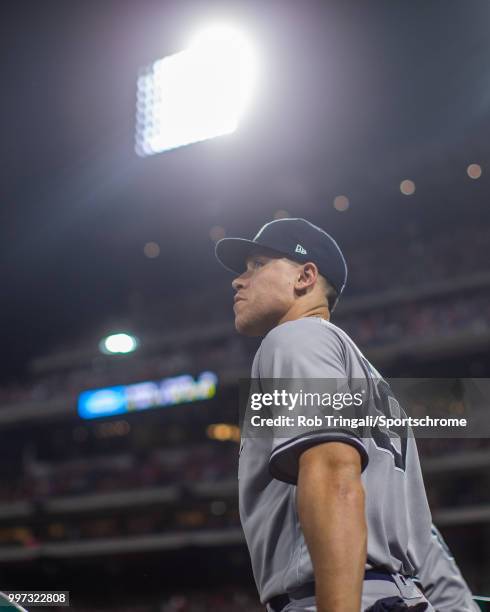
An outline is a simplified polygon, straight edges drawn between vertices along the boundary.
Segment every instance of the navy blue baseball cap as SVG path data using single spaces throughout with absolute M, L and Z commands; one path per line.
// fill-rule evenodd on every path
M 224 238 L 218 241 L 215 248 L 216 257 L 225 268 L 240 275 L 245 271 L 247 258 L 255 248 L 262 247 L 300 263 L 312 262 L 316 264 L 320 273 L 324 276 L 335 289 L 339 297 L 345 287 L 347 276 L 347 267 L 345 259 L 337 243 L 329 234 L 319 227 L 302 218 L 286 218 L 273 221 L 264 225 L 252 240 L 240 238 Z

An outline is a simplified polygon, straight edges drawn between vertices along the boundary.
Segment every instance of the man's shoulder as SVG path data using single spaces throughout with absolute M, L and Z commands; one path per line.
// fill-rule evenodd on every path
M 262 341 L 261 348 L 266 351 L 275 350 L 290 350 L 295 347 L 299 347 L 314 346 L 319 343 L 323 345 L 327 343 L 332 343 L 341 344 L 345 343 L 345 334 L 337 327 L 328 321 L 317 317 L 305 317 L 287 322 L 281 324 L 269 331 Z
M 296 320 L 283 323 L 270 331 L 264 338 L 255 356 L 252 371 L 253 377 L 272 378 L 299 378 L 304 377 L 319 378 L 350 375 L 364 378 L 365 372 L 362 354 L 351 339 L 343 330 L 326 320 L 315 317 L 305 317 Z

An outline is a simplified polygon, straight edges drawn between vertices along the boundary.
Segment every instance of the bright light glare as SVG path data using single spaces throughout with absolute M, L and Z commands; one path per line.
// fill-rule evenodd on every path
M 188 49 L 157 61 L 138 78 L 136 145 L 138 155 L 149 155 L 218 136 L 234 132 L 243 113 L 250 101 L 256 78 L 256 57 L 244 35 L 229 26 L 216 25 L 206 29 L 193 39 Z
M 134 351 L 138 345 L 138 340 L 134 337 L 125 333 L 117 333 L 119 334 L 114 334 L 107 337 L 100 342 L 100 348 L 103 353 L 108 354 L 126 354 Z

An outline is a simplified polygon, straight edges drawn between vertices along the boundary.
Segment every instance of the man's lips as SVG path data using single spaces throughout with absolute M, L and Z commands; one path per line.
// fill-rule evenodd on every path
M 246 300 L 245 299 L 244 297 L 239 295 L 235 295 L 234 300 L 235 305 L 238 301 Z

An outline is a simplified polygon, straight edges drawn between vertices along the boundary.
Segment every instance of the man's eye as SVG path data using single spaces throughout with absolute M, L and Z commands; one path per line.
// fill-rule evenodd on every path
M 258 260 L 253 260 L 253 266 L 254 268 L 261 267 L 264 265 L 262 261 Z

